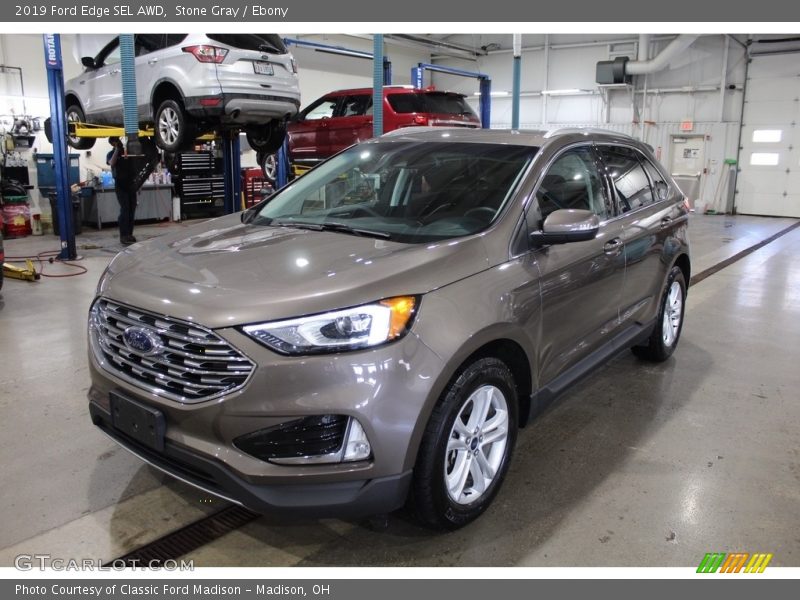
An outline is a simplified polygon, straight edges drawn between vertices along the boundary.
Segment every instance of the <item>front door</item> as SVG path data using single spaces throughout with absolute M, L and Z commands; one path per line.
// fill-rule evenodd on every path
M 535 202 L 527 214 L 528 230 L 541 229 L 544 218 L 557 209 L 584 209 L 593 211 L 602 222 L 595 240 L 545 246 L 535 252 L 541 275 L 542 309 L 539 356 L 541 384 L 546 385 L 611 339 L 619 331 L 619 310 L 624 274 L 624 262 L 621 224 L 614 216 L 614 208 L 599 172 L 596 157 L 589 144 L 567 150 L 550 166 L 537 188 Z

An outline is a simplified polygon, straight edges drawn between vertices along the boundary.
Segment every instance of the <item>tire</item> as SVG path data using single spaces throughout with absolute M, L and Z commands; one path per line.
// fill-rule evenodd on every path
M 682 270 L 678 266 L 673 266 L 669 274 L 665 288 L 663 292 L 655 328 L 645 344 L 633 347 L 632 351 L 638 358 L 656 362 L 662 362 L 668 359 L 674 351 L 680 338 L 685 313 L 686 283 Z
M 500 488 L 511 458 L 517 432 L 518 401 L 514 379 L 508 367 L 496 357 L 480 358 L 468 366 L 450 383 L 435 408 L 426 428 L 416 462 L 410 498 L 410 504 L 418 519 L 427 526 L 435 529 L 454 530 L 466 525 L 481 515 L 489 506 Z M 489 406 L 484 419 L 473 422 L 473 409 L 488 402 Z M 491 433 L 499 437 L 492 442 L 484 441 Z M 490 481 L 486 482 L 486 472 L 493 472 Z
M 94 138 L 82 138 L 71 136 L 69 136 L 67 131 L 67 142 L 70 147 L 79 150 L 86 150 L 90 149 L 95 145 L 96 139 Z M 67 127 L 70 122 L 85 122 L 86 120 L 84 112 L 80 106 L 76 104 L 71 104 L 66 111 L 66 117 Z
M 265 125 L 249 126 L 246 130 L 246 136 L 248 143 L 252 149 L 259 153 L 268 154 L 272 154 L 278 151 L 281 147 L 286 136 L 286 125 L 285 121 L 274 119 Z
M 192 145 L 196 137 L 196 127 L 185 111 L 183 107 L 177 100 L 167 99 L 160 103 L 155 112 L 154 135 L 157 145 L 166 152 L 177 153 Z
M 269 182 L 273 186 L 275 186 L 277 178 L 277 155 L 273 153 L 267 153 L 257 152 L 257 162 L 261 168 L 264 179 Z

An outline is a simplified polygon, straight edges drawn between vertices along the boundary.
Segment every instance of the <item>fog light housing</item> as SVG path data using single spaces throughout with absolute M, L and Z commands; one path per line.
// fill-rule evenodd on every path
M 282 465 L 329 464 L 367 460 L 371 455 L 371 446 L 363 428 L 357 419 L 348 416 L 327 414 L 299 418 L 271 427 L 259 430 L 240 436 L 234 440 L 234 445 L 244 452 L 260 460 Z
M 371 447 L 363 428 L 357 419 L 351 418 L 345 443 L 344 451 L 343 462 L 365 460 L 369 458 L 371 454 Z

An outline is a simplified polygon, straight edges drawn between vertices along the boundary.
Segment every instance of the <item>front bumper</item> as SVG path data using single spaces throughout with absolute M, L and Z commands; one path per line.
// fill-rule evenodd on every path
M 90 415 L 94 424 L 120 445 L 150 465 L 182 481 L 213 495 L 261 513 L 278 514 L 297 514 L 320 517 L 362 516 L 392 512 L 402 506 L 407 495 L 412 473 L 408 471 L 395 476 L 384 477 L 370 480 L 320 484 L 253 485 L 217 462 L 171 442 L 167 441 L 163 452 L 157 452 L 127 437 L 112 426 L 110 413 L 94 402 L 90 402 Z
M 261 512 L 295 512 L 319 516 L 387 513 L 400 507 L 405 500 L 416 455 L 416 446 L 431 409 L 432 386 L 443 364 L 413 333 L 398 342 L 366 351 L 299 357 L 281 356 L 265 348 L 234 328 L 216 331 L 259 365 L 242 389 L 212 400 L 187 405 L 157 396 L 101 368 L 90 349 L 90 412 L 93 422 L 116 441 L 148 463 L 203 490 Z M 371 443 L 372 457 L 364 461 L 329 464 L 283 465 L 260 460 L 240 450 L 233 442 L 239 436 L 305 416 L 336 413 L 358 419 Z M 111 425 L 108 396 L 113 392 L 162 411 L 166 424 L 163 452 L 155 451 L 125 436 Z

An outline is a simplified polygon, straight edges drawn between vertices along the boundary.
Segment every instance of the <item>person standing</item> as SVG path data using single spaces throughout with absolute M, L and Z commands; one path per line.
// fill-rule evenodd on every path
M 111 168 L 115 181 L 115 190 L 120 209 L 118 221 L 120 239 L 120 243 L 127 246 L 137 242 L 133 234 L 134 222 L 137 203 L 137 191 L 135 183 L 135 172 L 134 161 L 125 155 L 123 144 L 118 137 L 110 137 L 109 142 L 113 148 L 107 155 L 107 163 Z

